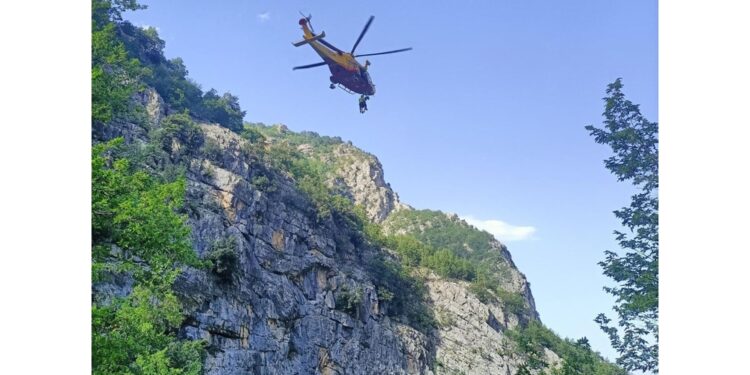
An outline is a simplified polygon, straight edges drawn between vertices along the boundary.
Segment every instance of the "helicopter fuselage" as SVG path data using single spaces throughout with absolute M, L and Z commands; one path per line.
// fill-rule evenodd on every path
M 325 62 L 328 66 L 331 73 L 330 79 L 333 84 L 338 84 L 353 92 L 368 96 L 375 94 L 375 87 L 367 71 L 367 67 L 357 62 L 351 53 L 344 52 L 340 50 L 319 38 L 311 31 L 307 24 L 307 20 L 302 18 L 299 22 L 304 32 L 304 39 Z

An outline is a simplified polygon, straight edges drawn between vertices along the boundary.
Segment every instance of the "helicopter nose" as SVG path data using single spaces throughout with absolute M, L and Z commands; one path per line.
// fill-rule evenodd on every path
M 303 25 L 307 24 L 307 20 L 305 18 L 301 18 L 299 21 L 299 25 Z

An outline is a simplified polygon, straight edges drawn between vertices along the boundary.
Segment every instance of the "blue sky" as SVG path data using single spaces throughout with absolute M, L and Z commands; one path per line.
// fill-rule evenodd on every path
M 381 159 L 387 179 L 403 201 L 413 206 L 455 212 L 496 233 L 509 248 L 518 267 L 529 279 L 543 323 L 565 337 L 587 336 L 594 348 L 612 359 L 615 353 L 593 320 L 599 312 L 608 311 L 614 301 L 601 290 L 606 281 L 598 265 L 605 249 L 617 249 L 611 232 L 620 226 L 611 211 L 628 204 L 631 187 L 617 181 L 602 165 L 610 150 L 594 143 L 583 127 L 589 124 L 600 125 L 605 85 L 622 76 L 626 96 L 652 121 L 657 121 L 657 1 L 565 1 L 364 2 L 256 1 L 140 1 L 150 8 L 124 16 L 135 24 L 155 26 L 166 43 L 166 57 L 182 57 L 193 79 L 204 87 L 237 94 L 250 122 L 285 123 L 291 130 L 308 130 L 349 140 Z M 357 97 L 330 88 L 326 67 L 292 72 L 291 67 L 320 61 L 310 47 L 294 48 L 290 43 L 301 39 L 298 10 L 311 14 L 315 31 L 325 30 L 328 42 L 348 51 L 369 16 L 375 14 L 375 21 L 356 52 L 367 53 L 413 46 L 413 52 L 371 57 L 370 73 L 377 89 L 364 116 L 358 112 Z

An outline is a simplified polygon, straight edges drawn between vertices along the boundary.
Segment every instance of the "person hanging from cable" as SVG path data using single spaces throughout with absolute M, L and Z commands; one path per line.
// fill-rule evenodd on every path
M 364 113 L 368 110 L 367 107 L 366 101 L 369 100 L 369 97 L 364 95 L 361 95 L 359 99 L 359 105 L 360 113 Z

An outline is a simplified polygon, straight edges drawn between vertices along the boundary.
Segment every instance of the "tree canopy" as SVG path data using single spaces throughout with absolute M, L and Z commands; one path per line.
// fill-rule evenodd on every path
M 653 371 L 658 374 L 658 241 L 658 124 L 647 120 L 641 113 L 638 105 L 626 99 L 622 91 L 623 84 L 619 78 L 609 85 L 606 92 L 603 128 L 597 128 L 590 125 L 585 127 L 598 143 L 610 146 L 613 155 L 604 161 L 606 167 L 621 181 L 629 181 L 640 191 L 631 197 L 631 204 L 613 212 L 627 230 L 613 232 L 622 252 L 605 251 L 605 259 L 600 263 L 606 276 L 614 280 L 616 286 L 603 288 L 606 292 L 616 297 L 614 309 L 618 316 L 617 325 L 611 325 L 611 319 L 600 313 L 595 320 L 609 337 L 612 345 L 619 355 L 617 362 L 628 370 Z

